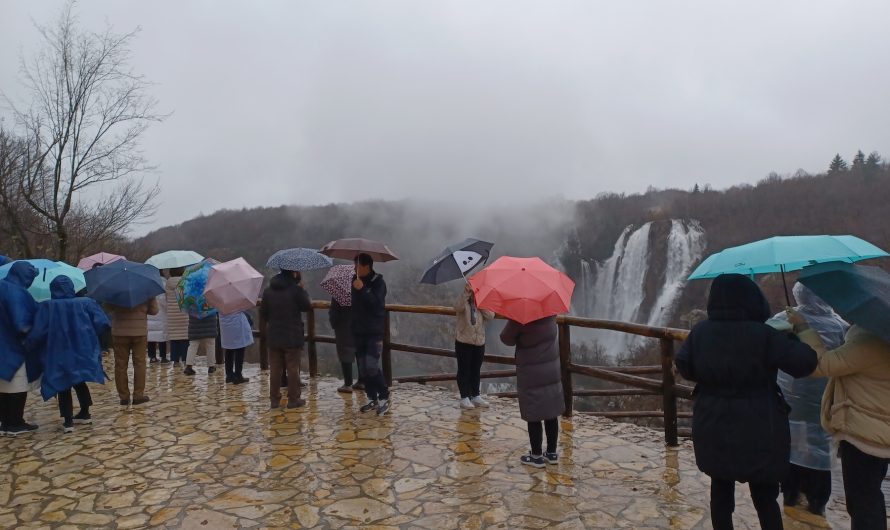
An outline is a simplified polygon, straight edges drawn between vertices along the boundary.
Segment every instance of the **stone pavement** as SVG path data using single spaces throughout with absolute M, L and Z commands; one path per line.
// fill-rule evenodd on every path
M 527 435 L 514 400 L 493 398 L 491 409 L 460 411 L 452 393 L 418 385 L 396 385 L 392 413 L 382 418 L 357 412 L 363 396 L 337 394 L 337 380 L 320 377 L 303 390 L 310 403 L 301 411 L 268 410 L 267 374 L 250 365 L 244 372 L 252 380 L 244 385 L 224 385 L 221 370 L 209 376 L 204 369 L 191 379 L 169 365 L 149 365 L 149 404 L 129 409 L 118 406 L 113 384 L 94 385 L 93 426 L 78 426 L 74 433 L 62 434 L 55 400 L 43 403 L 32 394 L 26 416 L 41 425 L 34 434 L 0 438 L 0 527 L 5 528 L 391 528 L 673 528 L 708 528 L 707 481 L 695 468 L 690 443 L 676 450 L 664 449 L 659 432 L 587 416 L 561 422 L 560 465 L 538 470 L 520 465 L 518 458 L 527 450 Z M 759 528 L 751 503 L 740 486 L 736 528 Z M 785 523 L 791 529 L 828 527 L 824 520 L 809 516 L 814 527 L 797 520 L 807 516 L 795 510 Z M 846 514 L 832 503 L 828 516 L 833 528 L 848 528 Z

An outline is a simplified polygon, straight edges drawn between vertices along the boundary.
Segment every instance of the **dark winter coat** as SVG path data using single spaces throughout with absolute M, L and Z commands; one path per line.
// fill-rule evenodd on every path
M 352 300 L 352 326 L 354 335 L 364 337 L 375 337 L 380 338 L 384 337 L 385 319 L 385 303 L 387 288 L 382 276 L 374 271 L 367 276 L 362 278 L 364 285 L 361 291 L 351 288 Z
M 26 355 L 23 340 L 33 323 L 37 309 L 37 304 L 27 289 L 38 275 L 37 269 L 28 262 L 23 261 L 12 264 L 7 276 L 0 281 L 0 379 L 11 381 L 24 362 L 29 359 L 28 367 L 29 381 L 35 380 L 39 375 L 39 367 L 34 356 Z
M 192 315 L 188 315 L 188 337 L 189 341 L 210 338 L 215 338 L 219 335 L 218 322 L 218 315 L 215 313 L 204 318 L 198 318 Z
M 339 362 L 344 363 L 352 363 L 355 359 L 355 344 L 352 326 L 352 310 L 351 306 L 344 306 L 339 304 L 336 300 L 332 298 L 329 313 L 329 321 L 335 335 L 336 343 L 336 349 Z
M 548 317 L 523 325 L 511 320 L 506 324 L 500 336 L 502 342 L 506 345 L 515 347 L 518 398 L 521 417 L 528 422 L 542 421 L 556 418 L 565 411 L 558 344 L 558 330 L 555 317 Z
M 300 348 L 305 344 L 304 329 L 301 313 L 307 311 L 311 308 L 311 301 L 307 293 L 289 273 L 283 272 L 273 277 L 268 288 L 264 290 L 260 311 L 262 317 L 266 324 L 266 337 L 268 348 Z
M 817 366 L 817 358 L 814 351 L 791 335 L 776 330 L 764 323 L 771 315 L 764 295 L 753 281 L 742 275 L 729 274 L 717 277 L 712 283 L 708 306 L 708 319 L 694 327 L 677 355 L 676 366 L 686 379 L 696 382 L 693 418 L 693 441 L 698 468 L 713 478 L 743 482 L 772 483 L 781 481 L 789 469 L 790 441 L 788 407 L 776 383 L 777 369 L 796 377 L 808 376 Z

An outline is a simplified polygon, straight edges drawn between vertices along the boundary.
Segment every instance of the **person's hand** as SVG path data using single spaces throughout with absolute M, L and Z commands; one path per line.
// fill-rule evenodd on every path
M 353 282 L 352 284 L 354 289 L 358 290 L 362 290 L 364 286 L 363 282 L 360 278 L 356 278 Z
M 804 328 L 808 326 L 807 322 L 803 315 L 793 308 L 790 307 L 786 309 L 786 313 L 789 322 L 796 332 L 800 328 Z
M 298 285 L 302 288 L 305 289 L 304 282 L 305 281 L 301 280 Z

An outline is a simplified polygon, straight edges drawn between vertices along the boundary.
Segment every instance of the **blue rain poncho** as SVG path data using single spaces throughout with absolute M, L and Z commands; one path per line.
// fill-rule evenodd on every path
M 796 379 L 779 370 L 777 381 L 791 409 L 789 416 L 791 435 L 791 463 L 807 468 L 819 470 L 831 470 L 831 436 L 822 429 L 820 414 L 822 397 L 829 379 L 822 377 L 811 377 Z M 811 329 L 818 332 L 828 351 L 843 344 L 849 324 L 836 314 L 831 307 L 803 284 L 797 282 L 793 288 L 793 295 L 798 305 L 796 309 L 805 318 Z M 784 310 L 773 318 L 777 320 L 788 320 Z
M 83 297 L 75 297 L 74 286 L 69 278 L 60 275 L 51 282 L 50 287 L 52 299 L 39 304 L 33 326 L 25 341 L 26 347 L 37 355 L 42 369 L 41 393 L 45 401 L 81 382 L 105 383 L 105 378 L 100 359 L 99 336 L 110 328 L 110 321 L 96 301 Z
M 26 262 L 17 262 L 12 265 L 7 276 L 0 281 L 0 379 L 11 381 L 18 370 L 28 360 L 29 381 L 35 381 L 39 372 L 38 367 L 27 354 L 22 341 L 31 328 L 37 308 L 37 304 L 27 290 L 38 274 L 37 268 Z

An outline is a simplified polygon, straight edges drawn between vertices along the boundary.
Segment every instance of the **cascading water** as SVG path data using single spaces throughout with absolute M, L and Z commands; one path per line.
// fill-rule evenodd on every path
M 700 260 L 705 248 L 705 242 L 704 231 L 697 221 L 686 222 L 678 220 L 672 220 L 671 231 L 668 238 L 668 252 L 664 283 L 649 316 L 648 324 L 654 326 L 666 325 L 674 304 L 680 295 L 693 266 Z

